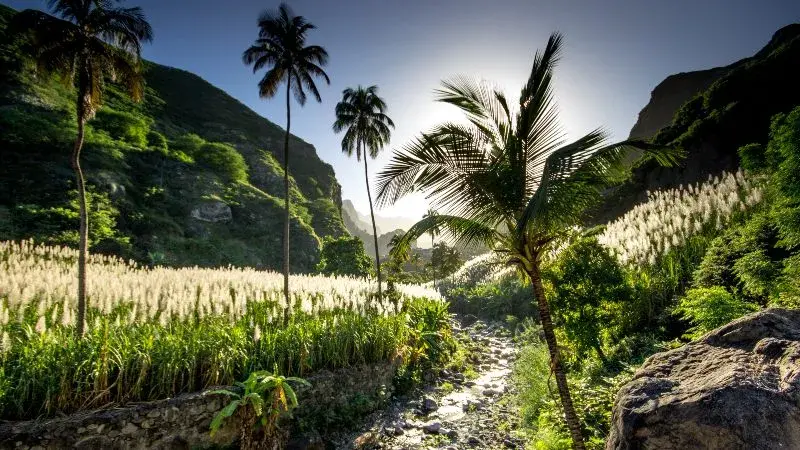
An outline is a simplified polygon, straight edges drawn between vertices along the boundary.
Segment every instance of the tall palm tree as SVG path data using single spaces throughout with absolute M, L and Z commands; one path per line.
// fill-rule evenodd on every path
M 433 255 L 435 237 L 441 233 L 441 227 L 438 225 L 434 225 L 428 229 L 427 232 L 431 237 L 431 265 L 433 282 L 434 290 L 436 287 L 436 270 L 432 255 Z M 438 212 L 434 209 L 430 208 L 423 216 L 423 220 L 437 216 Z
M 93 118 L 101 105 L 106 78 L 119 83 L 128 89 L 133 100 L 139 101 L 143 98 L 144 82 L 141 71 L 141 43 L 152 41 L 152 30 L 140 7 L 124 8 L 116 6 L 119 0 L 47 0 L 47 6 L 53 15 L 35 10 L 24 10 L 13 18 L 12 28 L 17 34 L 30 36 L 32 53 L 40 70 L 58 75 L 67 84 L 77 90 L 76 105 L 77 133 L 71 157 L 71 165 L 74 170 L 79 198 L 79 239 L 77 329 L 79 336 L 85 333 L 86 296 L 86 266 L 88 254 L 88 221 L 85 180 L 80 161 L 81 152 L 84 140 L 85 125 Z
M 388 144 L 394 123 L 386 114 L 387 106 L 384 100 L 377 95 L 378 87 L 374 85 L 366 88 L 359 86 L 355 89 L 350 88 L 344 89 L 342 100 L 337 104 L 335 109 L 336 119 L 333 125 L 334 132 L 338 133 L 346 130 L 341 143 L 343 152 L 350 156 L 355 152 L 357 161 L 361 160 L 363 151 L 365 181 L 369 204 L 372 223 L 375 248 L 375 258 L 378 287 L 378 296 L 382 298 L 380 256 L 377 231 L 371 194 L 369 184 L 367 150 L 370 157 L 375 159 L 384 146 Z
M 580 423 L 571 399 L 541 278 L 541 263 L 548 250 L 574 226 L 580 224 L 587 208 L 600 200 L 602 188 L 622 179 L 627 172 L 626 158 L 632 149 L 644 150 L 639 156 L 654 158 L 662 164 L 673 165 L 679 156 L 673 150 L 656 148 L 639 141 L 628 141 L 607 145 L 605 132 L 598 129 L 568 144 L 558 125 L 551 84 L 554 68 L 559 58 L 562 38 L 555 32 L 550 38 L 544 51 L 536 54 L 529 79 L 522 89 L 518 106 L 512 109 L 504 94 L 486 83 L 460 78 L 444 82 L 442 88 L 436 91 L 438 101 L 457 106 L 466 114 L 467 124 L 445 123 L 422 135 L 396 154 L 378 178 L 378 202 L 391 203 L 412 192 L 420 191 L 428 193 L 433 205 L 449 213 L 426 217 L 414 225 L 402 238 L 406 244 L 439 226 L 460 245 L 482 241 L 528 277 L 532 284 L 557 386 L 574 448 L 584 449 Z
M 306 90 L 310 92 L 317 101 L 321 103 L 321 97 L 314 81 L 314 77 L 320 77 L 330 84 L 329 77 L 322 68 L 327 62 L 329 53 L 323 48 L 316 45 L 305 46 L 308 31 L 317 28 L 302 16 L 295 16 L 290 7 L 285 3 L 281 3 L 277 11 L 264 11 L 258 21 L 259 35 L 252 46 L 243 53 L 243 61 L 247 66 L 252 65 L 254 74 L 263 68 L 268 69 L 258 84 L 260 98 L 267 99 L 276 95 L 281 84 L 286 83 L 286 104 L 287 122 L 284 141 L 284 159 L 283 164 L 284 176 L 285 214 L 283 245 L 284 296 L 288 307 L 289 303 L 289 249 L 290 227 L 289 160 L 289 142 L 291 121 L 290 98 L 293 92 L 296 101 L 303 107 L 307 99 Z

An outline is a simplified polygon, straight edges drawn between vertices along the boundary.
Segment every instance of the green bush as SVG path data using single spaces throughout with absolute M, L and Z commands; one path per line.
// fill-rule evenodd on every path
M 323 242 L 321 252 L 320 261 L 317 266 L 317 271 L 326 275 L 331 275 L 365 277 L 369 276 L 372 272 L 372 260 L 367 256 L 362 242 L 359 238 L 350 236 L 345 236 L 338 238 L 326 237 Z
M 543 278 L 549 284 L 548 297 L 556 324 L 561 327 L 574 350 L 575 361 L 582 361 L 588 352 L 594 351 L 601 360 L 606 360 L 603 349 L 605 341 L 619 334 L 617 318 L 630 313 L 627 310 L 632 300 L 634 292 L 621 265 L 605 246 L 600 245 L 595 237 L 580 238 L 561 252 L 556 260 L 543 272 Z
M 78 246 L 79 236 L 79 208 L 77 191 L 73 190 L 68 193 L 70 202 L 65 206 L 45 207 L 33 204 L 18 205 L 13 211 L 12 221 L 15 229 L 24 230 L 24 234 L 16 238 L 31 238 L 40 243 L 66 245 L 74 248 Z M 117 220 L 119 212 L 105 192 L 101 192 L 90 186 L 87 192 L 87 201 L 89 224 L 89 243 L 91 251 L 110 252 L 122 255 L 127 253 L 130 247 L 130 239 L 119 232 L 117 228 Z
M 529 317 L 536 314 L 532 287 L 523 281 L 515 274 L 508 274 L 495 280 L 473 286 L 455 287 L 444 290 L 444 296 L 451 302 L 451 311 L 463 314 L 470 314 L 493 320 L 500 320 L 511 314 L 519 318 Z
M 233 147 L 227 144 L 215 143 L 207 143 L 201 147 L 195 156 L 197 162 L 215 171 L 222 176 L 232 181 L 243 182 L 247 182 L 248 178 L 248 167 L 242 155 Z
M 168 154 L 168 143 L 166 137 L 162 134 L 158 132 L 154 131 L 150 131 L 147 136 L 147 145 L 150 150 L 156 151 L 165 155 Z
M 555 391 L 550 375 L 550 357 L 546 344 L 537 341 L 529 343 L 522 348 L 514 365 L 511 379 L 517 391 L 516 399 L 519 405 L 523 425 L 529 427 L 536 427 L 541 409 L 545 406 L 547 400 Z
M 683 298 L 681 298 L 675 310 L 681 317 L 694 325 L 685 336 L 690 339 L 696 339 L 710 331 L 758 309 L 756 305 L 738 299 L 720 285 L 706 288 L 696 288 L 688 290 Z
M 117 111 L 108 107 L 99 110 L 95 119 L 89 123 L 95 128 L 106 131 L 112 138 L 121 140 L 139 148 L 147 148 L 148 144 L 148 135 L 150 131 L 150 123 L 145 120 L 143 116 L 121 111 Z

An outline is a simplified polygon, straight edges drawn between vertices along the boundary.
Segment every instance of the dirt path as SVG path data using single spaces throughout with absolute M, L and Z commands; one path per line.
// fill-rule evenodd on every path
M 517 427 L 518 417 L 511 401 L 509 379 L 512 364 L 516 356 L 509 332 L 501 326 L 478 322 L 460 331 L 474 343 L 472 357 L 475 362 L 475 372 L 469 380 L 465 374 L 444 372 L 439 379 L 405 398 L 396 399 L 386 408 L 370 416 L 363 427 L 356 433 L 329 438 L 337 449 L 379 448 L 384 449 L 481 449 L 524 448 L 522 441 L 514 438 L 511 431 Z

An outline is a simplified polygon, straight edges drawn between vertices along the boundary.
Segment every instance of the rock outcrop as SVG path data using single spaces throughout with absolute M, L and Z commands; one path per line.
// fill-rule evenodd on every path
M 674 74 L 669 76 L 656 86 L 651 93 L 650 102 L 640 111 L 637 121 L 632 128 L 629 135 L 629 139 L 648 139 L 653 137 L 663 128 L 671 124 L 676 111 L 685 103 L 696 95 L 706 90 L 715 81 L 731 69 L 729 67 L 720 67 L 712 69 Z
M 606 444 L 606 450 L 649 449 L 742 449 L 755 450 L 800 448 L 800 310 L 768 309 L 747 316 L 715 330 L 698 340 L 677 349 L 651 356 L 617 395 L 613 411 L 611 434 Z
M 231 207 L 223 202 L 214 201 L 199 205 L 192 210 L 190 214 L 192 218 L 202 221 L 215 223 L 220 222 L 230 222 L 233 218 Z

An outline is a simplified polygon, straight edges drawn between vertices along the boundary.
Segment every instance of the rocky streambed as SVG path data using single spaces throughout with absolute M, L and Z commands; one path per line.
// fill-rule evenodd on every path
M 386 408 L 370 416 L 358 431 L 338 436 L 330 436 L 326 439 L 333 448 L 348 449 L 379 448 L 384 449 L 479 449 L 524 448 L 523 441 L 515 437 L 513 431 L 517 428 L 518 416 L 511 401 L 512 387 L 509 383 L 512 364 L 516 357 L 516 351 L 513 346 L 510 332 L 501 325 L 478 322 L 458 330 L 472 343 L 470 356 L 475 368 L 466 374 L 444 370 L 436 380 L 413 393 L 393 400 Z

